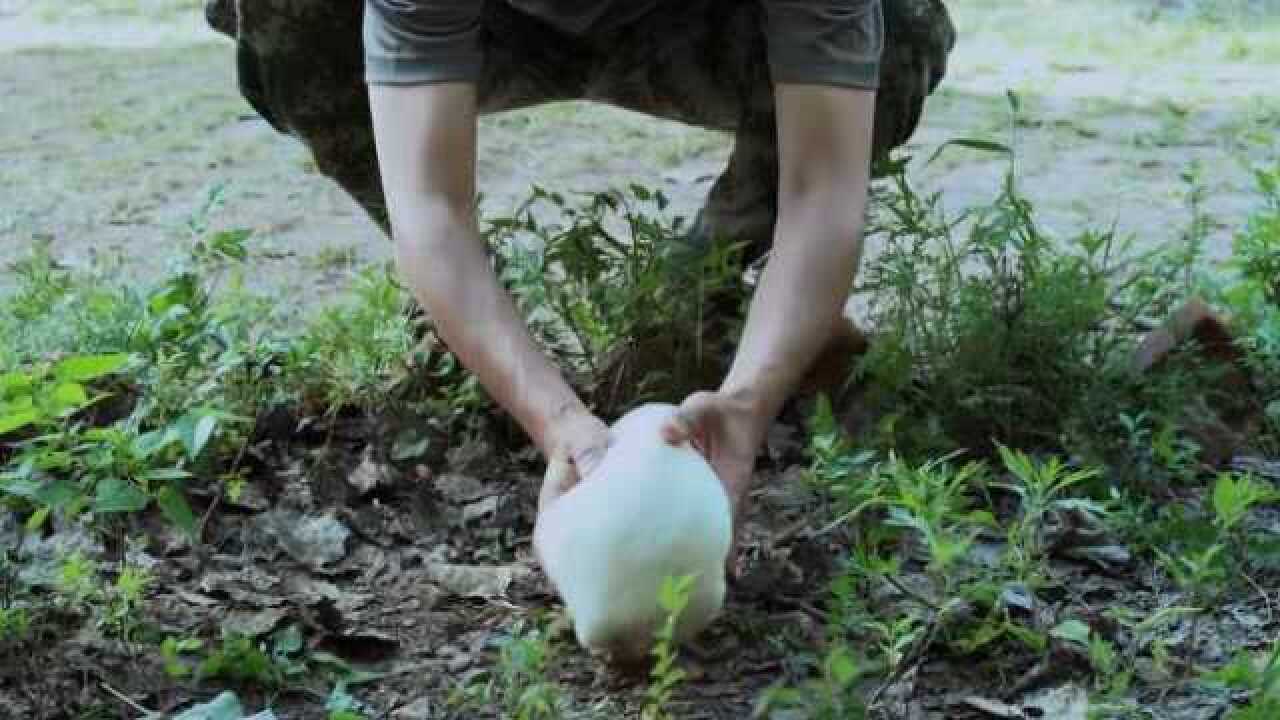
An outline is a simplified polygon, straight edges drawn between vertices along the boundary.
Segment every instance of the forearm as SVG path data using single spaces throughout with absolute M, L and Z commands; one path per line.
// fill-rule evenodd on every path
M 841 315 L 859 261 L 870 172 L 870 150 L 874 112 L 875 92 L 834 87 L 779 84 L 775 90 L 779 144 L 778 213 L 772 254 L 752 303 L 738 354 L 721 390 L 747 404 L 762 427 L 771 422 L 832 333 Z
M 546 455 L 553 451 L 552 427 L 570 425 L 559 420 L 585 409 L 548 358 L 535 346 L 510 297 L 496 280 L 474 220 L 476 121 L 475 87 L 467 83 L 444 83 L 404 87 L 371 85 L 370 98 L 382 183 L 385 191 L 399 270 L 452 352 L 474 374 L 497 403 L 510 412 Z
M 862 196 L 835 198 L 816 193 L 784 204 L 776 226 L 774 249 L 753 298 L 737 355 L 721 390 L 750 402 L 763 424 L 772 420 L 816 357 L 841 318 L 860 256 L 864 192 Z
M 584 408 L 558 370 L 533 341 L 512 300 L 498 282 L 492 270 L 470 212 L 425 201 L 401 215 L 396 245 L 398 267 L 450 350 L 473 373 L 497 403 L 510 412 L 544 453 L 551 453 L 549 433 L 556 420 Z

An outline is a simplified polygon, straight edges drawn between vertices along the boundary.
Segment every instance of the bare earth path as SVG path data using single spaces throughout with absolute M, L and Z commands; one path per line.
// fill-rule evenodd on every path
M 192 0 L 98 0 L 70 11 L 52 2 L 5 0 L 0 7 L 0 254 L 8 260 L 42 239 L 66 265 L 106 263 L 133 277 L 148 277 L 185 244 L 185 224 L 217 186 L 225 185 L 224 204 L 210 218 L 215 227 L 253 227 L 263 270 L 252 281 L 297 296 L 319 298 L 342 286 L 352 269 L 387 256 L 388 244 L 348 198 L 312 168 L 301 146 L 272 132 L 237 95 L 230 46 L 207 29 Z M 1017 148 L 1024 185 L 1051 230 L 1067 236 L 1087 224 L 1112 224 L 1153 244 L 1174 239 L 1187 223 L 1180 172 L 1199 161 L 1210 209 L 1222 222 L 1214 229 L 1213 253 L 1225 254 L 1233 224 L 1253 202 L 1247 163 L 1274 160 L 1280 105 L 1270 87 L 1280 62 L 1280 43 L 1265 28 L 1250 32 L 1218 30 L 1181 22 L 1148 23 L 1125 4 L 959 1 L 950 3 L 962 36 L 944 89 L 936 95 L 909 150 L 922 159 L 952 136 L 1009 139 L 1005 90 L 1016 90 L 1025 101 Z M 678 213 L 692 213 L 728 154 L 728 138 L 600 106 L 561 104 L 484 119 L 480 170 L 487 212 L 502 212 L 523 197 L 533 182 L 562 191 L 634 182 L 664 187 Z M 989 199 L 1006 165 L 998 159 L 959 149 L 916 173 L 924 188 L 942 190 L 951 208 Z

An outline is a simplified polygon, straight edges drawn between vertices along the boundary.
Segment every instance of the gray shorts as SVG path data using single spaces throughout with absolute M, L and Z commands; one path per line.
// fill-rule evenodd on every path
M 674 46 L 673 38 L 658 34 L 676 31 L 674 41 L 679 42 L 681 25 L 716 27 L 707 11 L 724 11 L 723 4 L 679 0 L 492 0 L 486 4 L 453 0 L 367 0 L 363 32 L 367 82 L 379 84 L 416 84 L 436 82 L 478 82 L 486 61 L 500 46 L 529 45 L 522 37 L 510 37 L 496 31 L 508 26 L 496 18 L 512 11 L 527 17 L 525 25 L 542 24 L 559 36 L 587 39 L 595 47 L 612 48 L 646 35 L 662 45 Z M 755 0 L 760 32 L 766 39 L 771 76 L 776 83 L 826 84 L 871 89 L 877 86 L 884 34 L 881 0 Z M 730 38 L 729 31 L 740 28 L 723 27 L 721 41 Z
M 476 82 L 481 112 L 487 113 L 553 101 L 583 99 L 605 102 L 655 116 L 735 133 L 735 145 L 727 168 L 714 185 L 694 226 L 696 236 L 726 236 L 760 248 L 769 244 L 776 215 L 777 160 L 772 78 L 762 4 L 740 0 L 689 0 L 680 13 L 651 12 L 618 32 L 573 34 L 501 2 L 486 2 L 479 29 L 484 56 Z M 387 231 L 388 227 L 369 114 L 362 30 L 365 0 L 206 0 L 209 23 L 235 39 L 240 90 L 253 107 L 278 130 L 299 137 L 313 153 L 319 170 L 339 182 Z M 873 156 L 881 160 L 914 133 L 925 100 L 943 77 L 956 34 L 942 0 L 883 0 L 884 44 L 880 55 Z

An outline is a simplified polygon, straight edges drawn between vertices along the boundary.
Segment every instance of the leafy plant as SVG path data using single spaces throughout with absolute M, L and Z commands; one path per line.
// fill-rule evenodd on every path
M 547 678 L 547 670 L 553 656 L 553 649 L 546 634 L 535 628 L 526 630 L 519 622 L 510 635 L 501 641 L 497 665 L 492 668 L 483 682 L 461 688 L 451 700 L 464 706 L 502 707 L 504 716 L 518 720 L 544 720 L 562 717 L 567 702 L 560 687 Z
M 664 614 L 664 623 L 657 629 L 653 649 L 654 663 L 650 673 L 650 682 L 645 694 L 645 700 L 641 715 L 642 720 L 669 720 L 673 717 L 668 708 L 676 690 L 686 677 L 686 673 L 677 665 L 677 650 L 676 631 L 680 617 L 687 606 L 696 576 L 687 575 L 677 578 L 665 577 L 659 592 L 658 602 Z
M 1033 450 L 1055 450 L 1078 434 L 1092 441 L 1103 417 L 1111 418 L 1132 405 L 1135 390 L 1128 375 L 1128 356 L 1137 342 L 1133 328 L 1162 313 L 1190 291 L 1186 277 L 1199 245 L 1189 235 L 1186 244 L 1138 255 L 1131 240 L 1112 231 L 1086 230 L 1068 239 L 1053 238 L 1036 222 L 1034 208 L 1016 185 L 1017 137 L 1011 144 L 992 147 L 1010 156 L 1009 170 L 995 200 L 953 217 L 942 211 L 939 194 L 919 195 L 907 178 L 907 157 L 886 166 L 887 183 L 876 188 L 868 236 L 877 238 L 885 249 L 866 265 L 855 293 L 865 296 L 876 339 L 857 370 L 867 386 L 866 403 L 877 411 L 873 445 L 915 460 L 961 448 L 980 454 L 994 453 L 996 443 Z M 1011 100 L 1014 131 L 1018 127 L 1019 103 Z
M 1219 683 L 1228 687 L 1249 692 L 1251 696 L 1246 706 L 1232 710 L 1226 717 L 1230 720 L 1267 720 L 1280 714 L 1280 642 L 1277 642 L 1268 656 L 1256 657 L 1247 652 L 1240 652 L 1231 663 L 1207 675 L 1203 679 L 1210 682 Z
M 55 426 L 89 405 L 97 398 L 91 398 L 86 383 L 120 371 L 130 359 L 124 354 L 90 356 L 73 356 L 52 364 L 43 364 L 24 371 L 13 371 L 0 375 L 0 436 L 30 427 L 47 428 Z
M 236 634 L 227 634 L 222 637 L 220 646 L 212 650 L 196 667 L 195 674 L 199 679 L 223 679 L 247 683 L 254 683 L 268 687 L 277 687 L 283 683 L 285 676 L 284 668 L 261 646 L 248 637 Z
M 105 628 L 113 635 L 127 641 L 131 641 L 136 633 L 141 621 L 140 613 L 142 600 L 152 581 L 151 574 L 144 569 L 133 565 L 125 565 L 118 573 L 114 583 L 106 589 L 107 600 L 105 610 L 99 620 L 99 625 Z
M 819 676 L 794 687 L 774 687 L 764 694 L 753 716 L 758 718 L 769 717 L 779 712 L 812 720 L 859 720 L 867 717 L 867 707 L 856 691 L 857 682 L 864 676 L 864 669 L 844 646 L 836 646 L 831 649 L 821 663 Z
M 562 195 L 538 189 L 512 216 L 490 219 L 483 234 L 495 252 L 495 267 L 539 339 L 604 413 L 649 399 L 672 399 L 719 381 L 725 363 L 724 348 L 710 343 L 731 340 L 740 321 L 743 301 L 741 247 L 730 243 L 715 243 L 700 255 L 679 251 L 682 223 L 661 217 L 668 203 L 664 195 L 633 184 L 628 190 L 583 194 L 579 203 L 571 203 Z M 550 204 L 564 224 L 539 222 L 535 209 Z
M 990 487 L 1006 489 L 1017 495 L 1021 502 L 1020 517 L 1009 526 L 1007 556 L 1018 577 L 1025 582 L 1034 574 L 1042 561 L 1047 548 L 1043 533 L 1043 526 L 1048 516 L 1056 511 L 1074 510 L 1101 517 L 1105 512 L 1101 505 L 1079 498 L 1064 496 L 1067 490 L 1099 475 L 1096 469 L 1069 470 L 1056 455 L 1042 462 L 1034 460 L 1022 452 L 1000 445 L 998 449 L 1005 467 L 1016 481 L 1011 483 L 991 482 Z

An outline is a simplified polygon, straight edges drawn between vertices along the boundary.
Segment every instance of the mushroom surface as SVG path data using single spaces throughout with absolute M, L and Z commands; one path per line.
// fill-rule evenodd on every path
M 708 626 L 723 607 L 725 592 L 725 563 L 731 542 L 732 522 L 729 500 L 723 486 L 703 456 L 686 443 L 676 447 L 662 439 L 660 428 L 676 407 L 662 404 L 648 404 L 632 410 L 611 427 L 612 444 L 600 464 L 590 475 L 547 508 L 535 531 L 534 544 L 541 564 L 566 605 L 579 643 L 589 650 L 625 662 L 635 662 L 649 652 L 655 632 L 665 618 L 657 600 L 664 578 L 695 575 L 688 603 L 676 626 L 677 641 L 687 640 Z

